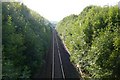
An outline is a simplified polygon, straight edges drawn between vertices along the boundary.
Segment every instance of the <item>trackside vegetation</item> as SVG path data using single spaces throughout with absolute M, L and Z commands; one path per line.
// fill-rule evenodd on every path
M 51 23 L 47 20 L 34 11 L 31 10 L 24 5 L 24 4 L 16 2 L 3 2 L 2 5 L 2 62 L 2 76 L 4 80 L 9 79 L 13 80 L 17 80 L 19 78 L 26 79 L 30 78 L 34 75 L 37 70 L 37 69 L 42 67 L 45 61 L 44 59 L 44 55 L 47 53 L 50 43 L 50 38 L 52 34 L 51 31 Z
M 92 79 L 111 79 L 111 80 L 115 78 L 118 79 L 120 78 L 120 21 L 120 13 L 118 13 L 120 10 L 118 12 L 118 7 L 117 5 L 113 6 L 103 6 L 105 7 L 96 6 L 90 5 L 92 6 L 88 6 L 78 15 L 73 15 L 75 14 L 66 17 L 57 24 L 57 30 L 60 36 L 67 48 L 70 53 L 70 59 L 75 65 L 79 65 L 79 69 L 81 72 L 82 77 L 85 79 L 89 78 Z

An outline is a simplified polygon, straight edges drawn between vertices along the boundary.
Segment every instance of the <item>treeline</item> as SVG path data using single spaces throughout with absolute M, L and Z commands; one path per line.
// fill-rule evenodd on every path
M 120 15 L 118 12 L 118 7 L 117 5 L 115 6 L 106 6 L 102 7 L 98 6 L 89 6 L 84 9 L 79 15 L 71 15 L 66 17 L 61 21 L 59 22 L 57 26 L 57 30 L 59 34 L 64 42 L 70 53 L 70 59 L 74 64 L 79 65 L 79 69 L 83 78 L 101 79 L 106 78 L 112 79 L 115 78 L 120 78 L 120 21 Z
M 12 78 L 12 80 L 16 80 L 18 78 L 24 78 L 26 79 L 31 78 L 32 75 L 34 75 L 38 68 L 41 68 L 45 61 L 44 60 L 44 56 L 48 50 L 50 44 L 51 30 L 51 23 L 41 16 L 35 12 L 31 10 L 21 3 L 13 2 L 3 2 L 2 5 L 2 54 L 2 61 L 3 59 L 2 66 L 3 64 L 2 71 L 2 75 L 3 79 Z

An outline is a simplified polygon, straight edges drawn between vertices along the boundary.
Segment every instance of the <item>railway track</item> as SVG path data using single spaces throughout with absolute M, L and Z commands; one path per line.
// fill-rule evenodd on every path
M 41 73 L 41 71 L 39 72 L 38 70 L 37 75 L 36 73 L 33 77 L 33 80 L 35 79 L 40 80 L 44 79 L 45 78 L 52 79 L 50 80 L 60 79 L 64 80 L 68 79 L 69 80 L 69 78 L 75 78 L 75 80 L 81 80 L 81 79 L 80 75 L 76 69 L 70 61 L 70 56 L 66 49 L 65 48 L 62 41 L 58 35 L 55 29 L 52 29 L 53 34 L 51 38 L 51 43 L 49 49 L 49 50 L 46 54 L 44 67 L 43 65 L 42 69 L 43 69 Z
M 65 79 L 64 68 L 63 70 L 63 65 L 60 52 L 59 47 L 58 40 L 57 39 L 57 35 L 55 34 L 55 30 L 53 30 L 53 52 L 52 57 L 53 55 L 52 60 L 52 80 L 54 80 L 54 78 L 60 78 Z M 59 64 L 54 64 L 57 62 Z
M 70 78 L 77 78 L 74 80 L 80 80 L 80 75 L 77 71 L 75 67 L 74 67 L 70 61 L 70 56 L 66 49 L 65 48 L 60 38 L 57 34 L 56 30 L 54 29 L 52 30 L 53 34 L 51 40 L 51 48 L 50 46 L 49 51 L 46 58 L 46 64 L 44 72 L 45 71 L 43 78 L 49 78 L 53 80 L 55 79 L 59 79 L 57 78 L 64 80 Z

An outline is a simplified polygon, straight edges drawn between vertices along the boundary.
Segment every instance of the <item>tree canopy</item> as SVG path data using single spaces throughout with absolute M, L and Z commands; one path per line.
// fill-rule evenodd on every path
M 36 71 L 39 68 L 43 65 L 44 61 L 44 56 L 48 50 L 50 42 L 51 34 L 51 23 L 47 20 L 34 11 L 33 11 L 28 8 L 23 4 L 16 2 L 3 2 L 2 5 L 2 45 L 3 51 L 2 49 L 3 57 L 3 67 L 2 72 L 3 79 L 10 78 L 12 78 L 12 80 L 19 78 L 30 78 Z
M 120 78 L 120 37 L 120 26 L 119 24 L 120 22 L 118 22 L 120 14 L 118 14 L 118 7 L 117 5 L 113 6 L 106 6 L 102 7 L 98 6 L 92 6 L 94 5 L 86 7 L 79 15 L 73 15 L 75 14 L 66 17 L 58 23 L 57 28 L 57 30 L 59 34 L 64 42 L 69 51 L 71 56 L 70 60 L 75 64 L 79 64 L 80 65 L 79 69 L 80 68 L 82 72 L 82 77 L 87 78 L 110 78 L 108 79 L 116 78 Z

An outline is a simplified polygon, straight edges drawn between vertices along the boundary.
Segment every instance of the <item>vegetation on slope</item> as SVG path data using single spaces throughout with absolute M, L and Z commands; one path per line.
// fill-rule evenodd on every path
M 2 54 L 3 64 L 2 74 L 3 78 L 8 78 L 8 77 L 13 79 L 22 78 L 29 78 L 35 73 L 38 68 L 42 67 L 42 66 L 44 62 L 44 56 L 48 49 L 50 43 L 51 31 L 51 24 L 44 18 L 35 12 L 29 9 L 24 5 L 20 3 L 14 2 L 6 2 L 2 3 L 2 45 L 3 51 L 2 49 L 3 56 Z
M 59 34 L 64 42 L 70 53 L 71 57 L 71 59 L 70 59 L 74 64 L 78 65 L 78 64 L 80 65 L 79 68 L 82 72 L 82 74 L 81 75 L 86 78 L 120 78 L 120 28 L 118 20 L 119 15 L 118 14 L 118 6 L 107 6 L 103 7 L 97 6 L 88 6 L 78 15 L 73 15 L 75 14 L 66 17 L 61 21 L 59 22 L 57 26 L 57 30 Z

